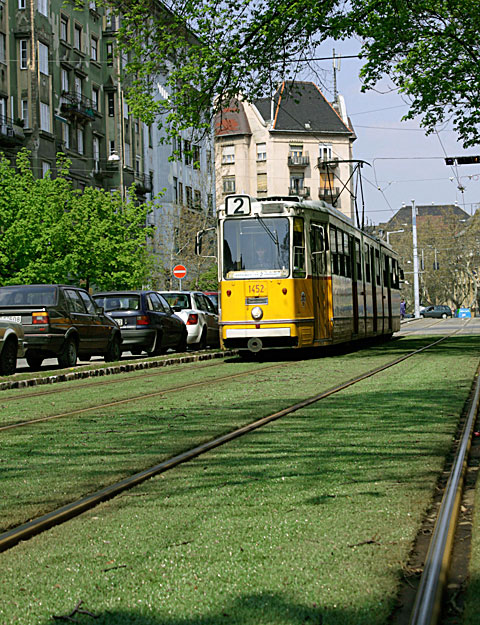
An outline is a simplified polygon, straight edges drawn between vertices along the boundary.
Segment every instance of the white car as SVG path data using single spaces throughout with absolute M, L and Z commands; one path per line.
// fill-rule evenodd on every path
M 219 332 L 218 315 L 215 310 L 214 306 L 208 297 L 201 292 L 197 291 L 161 291 L 160 294 L 166 299 L 177 316 L 178 316 L 185 322 L 188 334 L 187 339 L 187 345 L 199 349 L 205 349 L 207 345 L 217 347 L 220 341 Z
M 25 357 L 25 349 L 24 332 L 21 323 L 0 317 L 0 375 L 11 375 L 15 373 L 17 364 L 17 358 Z

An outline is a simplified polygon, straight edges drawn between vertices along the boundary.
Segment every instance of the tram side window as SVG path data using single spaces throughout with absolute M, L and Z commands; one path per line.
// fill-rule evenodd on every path
M 352 243 L 351 238 L 347 233 L 343 233 L 343 237 L 344 241 L 343 245 L 344 247 L 345 267 L 345 271 L 344 275 L 347 277 L 352 277 L 352 252 L 351 247 Z
M 330 242 L 331 264 L 331 273 L 337 275 L 339 274 L 339 263 L 337 241 L 337 232 L 336 227 L 330 226 Z
M 305 249 L 304 226 L 304 222 L 303 218 L 295 217 L 293 223 L 293 264 L 294 262 L 293 271 L 293 277 L 306 277 L 305 262 Z
M 398 263 L 396 259 L 392 259 L 391 267 L 392 271 L 391 278 L 391 284 L 393 288 L 398 289 L 399 287 L 399 278 Z
M 390 258 L 386 255 L 385 254 L 384 259 L 383 284 L 386 286 L 390 285 L 389 284 L 389 272 Z
M 370 253 L 370 249 L 369 247 L 366 243 L 364 246 L 365 268 L 365 279 L 367 283 L 371 283 L 371 274 Z
M 356 280 L 362 280 L 362 267 L 361 248 L 360 241 L 356 238 L 354 239 L 355 243 L 355 251 L 356 273 Z
M 316 224 L 311 224 L 310 233 L 310 243 L 312 258 L 312 271 L 313 275 L 321 275 L 325 273 L 325 252 L 327 248 L 325 238 L 325 231 L 323 226 Z
M 381 274 L 380 267 L 380 255 L 379 250 L 375 250 L 375 265 L 376 285 L 380 286 L 381 283 L 380 278 Z
M 337 241 L 338 263 L 338 275 L 345 276 L 345 260 L 343 244 L 343 232 L 337 229 Z

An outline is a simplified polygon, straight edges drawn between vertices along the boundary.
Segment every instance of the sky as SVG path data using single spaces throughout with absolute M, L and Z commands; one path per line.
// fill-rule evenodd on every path
M 337 90 L 344 98 L 348 115 L 351 119 L 357 138 L 353 147 L 354 159 L 364 160 L 371 165 L 362 167 L 362 174 L 365 202 L 365 216 L 369 223 L 377 224 L 389 220 L 404 203 L 408 205 L 414 200 L 416 205 L 439 204 L 457 204 L 469 214 L 473 214 L 480 205 L 480 165 L 446 166 L 444 158 L 448 156 L 480 154 L 480 147 L 464 150 L 452 128 L 438 128 L 436 133 L 427 136 L 417 120 L 401 121 L 402 116 L 408 111 L 408 103 L 399 93 L 390 91 L 388 79 L 379 86 L 378 91 L 361 92 L 361 82 L 358 76 L 362 60 L 345 58 L 340 60 L 340 69 L 337 73 Z M 333 61 L 316 61 L 319 77 L 323 76 L 325 83 L 321 84 L 311 72 L 307 79 L 317 83 L 328 100 L 333 100 Z M 336 56 L 358 54 L 359 42 L 353 41 L 325 43 L 319 51 L 319 56 L 331 56 L 334 48 Z M 463 193 L 459 190 L 459 186 L 465 187 Z

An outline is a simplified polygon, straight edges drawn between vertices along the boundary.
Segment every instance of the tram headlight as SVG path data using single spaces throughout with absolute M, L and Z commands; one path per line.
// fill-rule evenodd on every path
M 263 311 L 259 306 L 255 306 L 251 311 L 251 315 L 253 319 L 258 321 L 259 320 L 263 317 Z

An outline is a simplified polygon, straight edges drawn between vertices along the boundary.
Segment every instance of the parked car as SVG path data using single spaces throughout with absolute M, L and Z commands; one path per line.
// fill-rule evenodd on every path
M 9 320 L 5 317 L 0 317 L 0 375 L 11 375 L 15 373 L 17 364 L 17 358 L 22 358 L 25 354 L 25 349 L 24 332 L 21 324 L 17 322 Z
M 220 342 L 218 317 L 213 304 L 204 293 L 196 291 L 162 291 L 160 295 L 163 295 L 177 315 L 183 319 L 186 324 L 188 333 L 187 344 L 192 347 L 200 349 L 204 349 L 207 345 L 214 346 L 218 346 Z
M 35 370 L 39 368 L 46 357 L 56 357 L 60 366 L 69 367 L 76 365 L 77 358 L 88 359 L 94 355 L 103 355 L 106 361 L 118 360 L 121 355 L 121 337 L 120 330 L 115 322 L 104 314 L 96 305 L 87 291 L 74 286 L 54 284 L 52 285 L 21 285 L 0 287 L 0 317 L 21 324 L 27 344 L 25 356 L 30 368 Z
M 449 306 L 443 305 L 435 305 L 433 306 L 428 306 L 423 309 L 420 313 L 420 317 L 435 318 L 442 318 L 444 319 L 448 317 L 452 317 L 452 312 Z
M 94 294 L 93 298 L 97 305 L 103 307 L 105 313 L 117 322 L 120 328 L 122 337 L 122 350 L 131 352 L 137 355 L 144 351 L 151 355 L 162 354 L 170 348 L 180 351 L 185 351 L 187 342 L 187 328 L 181 318 L 175 314 L 164 297 L 154 291 L 146 290 L 137 290 L 135 291 L 126 291 L 104 292 Z

